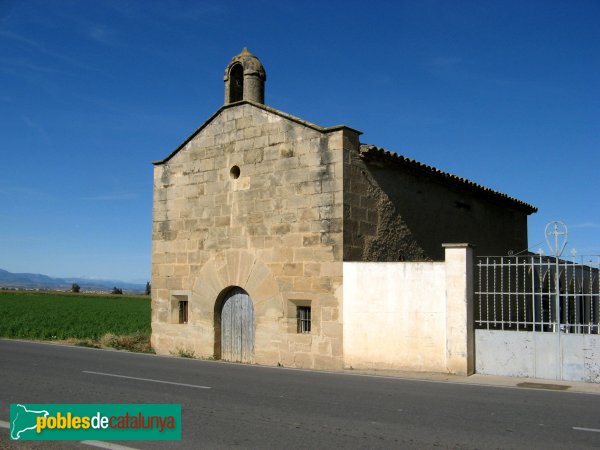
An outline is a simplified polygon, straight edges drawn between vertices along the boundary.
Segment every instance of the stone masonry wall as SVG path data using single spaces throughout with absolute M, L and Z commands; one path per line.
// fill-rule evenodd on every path
M 366 165 L 372 178 L 385 193 L 400 214 L 405 225 L 411 232 L 411 236 L 419 245 L 427 259 L 444 260 L 443 243 L 468 243 L 474 246 L 473 255 L 507 255 L 510 250 L 517 252 L 527 249 L 527 213 L 493 196 L 486 196 L 450 180 L 438 178 L 419 172 L 383 164 L 378 161 L 365 161 Z
M 257 363 L 301 367 L 338 368 L 343 366 L 341 309 L 342 291 L 342 163 L 345 129 L 322 130 L 255 104 L 244 102 L 221 108 L 172 158 L 155 166 L 153 223 L 152 340 L 156 352 L 164 354 L 191 351 L 198 357 L 214 357 L 219 338 L 214 328 L 217 299 L 229 287 L 238 286 L 246 290 L 253 302 L 256 320 L 255 359 Z M 308 305 L 312 308 L 312 334 L 296 334 L 296 305 Z M 190 307 L 188 324 L 176 323 L 177 299 L 188 298 Z M 239 167 L 239 178 L 234 178 L 231 174 L 233 166 Z
M 371 175 L 369 167 L 361 160 L 357 145 L 356 149 L 350 152 L 345 160 L 344 173 L 344 261 L 384 262 L 426 260 L 426 255 L 422 248 L 415 239 L 412 232 L 403 220 L 399 210 L 401 206 L 393 203 L 388 194 Z
M 467 242 L 474 245 L 474 254 L 479 255 L 506 255 L 509 250 L 520 251 L 527 248 L 527 214 L 508 205 L 480 195 L 449 180 L 439 180 L 424 173 L 418 173 L 386 161 L 376 160 L 364 160 L 358 151 L 352 152 L 344 167 L 344 261 L 409 261 L 442 260 L 444 256 L 442 247 L 443 243 Z

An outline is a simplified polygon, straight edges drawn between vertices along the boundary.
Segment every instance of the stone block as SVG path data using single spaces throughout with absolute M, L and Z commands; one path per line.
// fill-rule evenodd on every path
M 231 223 L 230 216 L 220 216 L 214 218 L 214 226 L 217 227 L 226 227 L 230 226 Z
M 264 236 L 268 235 L 268 230 L 266 226 L 262 224 L 251 224 L 247 226 L 248 235 L 253 236 Z
M 274 366 L 281 362 L 281 358 L 279 352 L 271 351 L 264 351 L 260 349 L 255 350 L 255 360 L 257 364 L 266 365 L 270 365 Z M 283 364 L 284 366 L 287 364 Z
M 254 210 L 257 211 L 272 211 L 273 209 L 273 200 L 271 199 L 265 199 L 263 200 L 258 200 L 254 202 Z
M 308 195 L 317 194 L 321 192 L 321 180 L 311 181 L 301 182 L 296 185 L 296 193 L 299 195 Z
M 278 326 L 278 320 L 272 320 L 283 317 L 282 305 L 278 298 L 272 296 L 266 300 L 259 300 L 254 302 L 255 316 L 257 323 L 257 329 L 261 329 L 263 333 L 269 331 L 271 332 L 268 338 L 270 340 L 279 333 Z M 277 284 L 271 280 L 269 283 L 261 285 L 258 290 L 254 292 L 255 298 L 260 298 L 265 295 L 272 295 L 268 292 L 276 292 Z M 270 290 L 271 285 L 276 289 Z
M 334 338 L 330 339 L 331 347 L 331 352 L 332 356 L 339 358 L 343 358 L 343 340 L 340 338 L 337 339 Z
M 317 367 L 322 370 L 333 370 L 335 371 L 343 369 L 343 361 L 341 356 L 335 357 L 331 357 L 318 355 L 314 355 L 314 367 Z
M 235 145 L 235 152 L 243 152 L 247 150 L 253 149 L 253 143 L 254 143 L 252 138 L 248 139 L 237 140 L 234 145 Z
M 306 154 L 301 154 L 299 158 L 299 163 L 300 167 L 321 167 L 322 162 L 321 161 L 321 153 L 308 153 Z
M 274 130 L 268 135 L 268 145 L 271 146 L 281 144 L 285 142 L 287 137 L 285 133 L 279 132 L 278 132 Z
M 303 238 L 302 242 L 302 246 L 306 247 L 311 246 L 319 245 L 321 241 L 320 235 L 316 234 L 312 234 L 310 235 L 304 235 Z
M 291 224 L 291 231 L 295 233 L 303 233 L 310 232 L 310 222 L 299 222 Z
M 312 350 L 312 336 L 309 334 L 297 334 L 290 338 L 289 345 L 289 351 L 293 353 L 310 353 Z
M 175 263 L 179 265 L 185 265 L 188 261 L 188 255 L 187 251 L 183 251 L 185 252 L 180 252 L 175 254 Z M 175 266 L 175 275 L 177 275 L 177 267 L 179 266 Z
M 265 244 L 265 236 L 250 236 L 248 237 L 249 241 L 249 247 L 252 248 L 259 249 L 264 248 Z
M 242 130 L 251 126 L 252 124 L 252 116 L 243 116 L 243 117 L 236 119 L 236 124 L 235 129 L 238 131 Z
M 247 236 L 232 236 L 230 239 L 231 244 L 232 248 L 246 248 L 247 246 L 248 240 Z
M 331 356 L 331 340 L 326 340 L 319 342 L 317 346 L 317 350 L 320 355 L 329 356 Z
M 174 275 L 175 277 L 179 277 L 188 276 L 189 274 L 189 265 L 185 264 L 178 264 L 174 266 Z M 187 261 L 187 254 L 186 256 L 186 263 Z
M 323 152 L 321 158 L 322 164 L 342 164 L 344 160 L 343 161 L 344 156 L 342 151 L 338 149 L 333 149 Z
M 302 249 L 280 248 L 274 248 L 273 251 L 273 262 L 281 262 L 283 263 L 301 261 L 296 259 L 295 255 L 297 251 L 304 250 Z
M 308 176 L 306 169 L 302 168 L 292 169 L 286 170 L 283 174 L 283 179 L 285 183 L 290 184 L 298 183 L 303 182 L 307 180 Z
M 336 202 L 335 198 L 334 193 L 323 193 L 319 194 L 307 196 L 310 206 L 318 207 L 323 206 L 334 205 L 338 203 L 341 204 L 341 202 Z
M 342 131 L 338 131 L 330 133 L 329 132 L 328 139 L 328 147 L 331 149 L 336 149 L 341 150 L 343 147 L 343 135 Z
M 327 293 L 332 291 L 332 283 L 330 277 L 315 277 L 310 279 L 311 287 L 312 292 L 320 292 Z
M 333 179 L 323 180 L 322 183 L 322 192 L 341 192 L 343 189 L 343 180 L 339 178 L 335 178 Z
M 271 233 L 275 234 L 276 235 L 280 235 L 284 234 L 289 233 L 291 228 L 289 223 L 281 223 L 283 224 L 278 224 L 271 226 Z
M 342 339 L 343 337 L 343 327 L 341 323 L 337 322 L 321 322 L 320 327 L 320 335 L 324 337 L 329 337 L 333 338 Z
M 304 263 L 303 265 L 304 271 L 304 273 L 303 273 L 305 277 L 309 277 L 320 276 L 321 274 L 321 264 L 317 263 Z
M 276 277 L 284 275 L 283 268 L 283 264 L 281 263 L 271 263 L 267 264 L 267 266 L 275 278 Z
M 283 293 L 287 292 L 292 290 L 293 288 L 294 277 L 289 277 L 279 276 L 281 277 L 277 277 L 277 283 L 279 287 L 280 292 Z
M 314 367 L 313 362 L 313 356 L 309 353 L 295 353 L 293 359 L 293 367 L 302 368 L 310 368 Z
M 277 160 L 273 164 L 273 170 L 278 172 L 282 172 L 295 169 L 299 167 L 299 162 L 298 158 L 291 156 L 287 156 Z M 299 173 L 294 175 L 298 178 L 289 177 L 287 181 L 290 182 L 295 182 L 292 180 L 301 180 L 305 179 L 305 175 Z M 285 180 L 285 174 L 284 177 Z
M 171 277 L 167 278 L 167 288 L 170 290 L 182 290 L 183 288 L 182 278 L 180 277 Z
M 283 274 L 287 276 L 302 276 L 304 271 L 303 264 L 301 263 L 284 263 L 282 267 L 283 271 Z
M 299 292 L 311 292 L 312 290 L 312 283 L 310 279 L 302 276 L 297 276 L 299 277 L 294 277 L 293 282 L 293 287 L 294 291 Z
M 313 203 L 312 198 L 309 198 L 309 196 L 294 195 L 293 196 L 286 198 L 284 204 L 286 209 L 291 210 L 295 210 L 302 209 L 302 213 L 305 213 L 304 209 L 313 206 L 312 203 Z M 310 214 L 310 212 L 306 212 L 306 214 Z
M 282 247 L 283 241 L 283 236 L 279 235 L 272 235 L 268 236 L 264 236 L 264 246 L 267 248 L 277 248 Z
M 340 260 L 335 262 L 323 262 L 319 264 L 322 276 L 333 277 L 343 277 L 343 264 Z
M 314 253 L 314 249 L 309 247 L 310 248 L 297 248 L 290 252 L 293 258 L 293 262 L 311 262 L 315 261 Z
M 249 148 L 248 150 L 244 152 L 244 163 L 247 164 L 257 164 L 262 162 L 263 158 L 263 149 L 261 148 Z
M 286 247 L 298 247 L 302 246 L 303 239 L 303 235 L 299 234 L 290 234 L 289 232 L 283 236 L 282 237 L 282 244 Z M 290 229 L 291 231 L 291 227 L 290 225 Z
M 261 148 L 261 149 L 267 146 L 268 144 L 268 138 L 265 134 L 259 134 L 254 140 L 254 144 L 255 148 Z M 259 132 L 260 133 L 260 129 Z

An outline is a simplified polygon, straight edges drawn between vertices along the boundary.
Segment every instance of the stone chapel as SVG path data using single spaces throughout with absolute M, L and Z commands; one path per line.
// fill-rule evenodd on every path
M 392 152 L 360 141 L 361 131 L 344 125 L 323 127 L 265 105 L 266 71 L 258 58 L 245 49 L 231 60 L 224 71 L 225 103 L 211 117 L 162 160 L 154 162 L 154 183 L 152 253 L 152 344 L 158 354 L 192 352 L 196 357 L 291 367 L 340 369 L 348 365 L 344 339 L 357 328 L 344 323 L 344 264 L 355 262 L 375 263 L 443 261 L 445 243 L 470 243 L 477 255 L 502 255 L 527 248 L 527 218 L 537 208 L 507 195 Z M 358 288 L 367 292 L 373 287 L 367 284 Z

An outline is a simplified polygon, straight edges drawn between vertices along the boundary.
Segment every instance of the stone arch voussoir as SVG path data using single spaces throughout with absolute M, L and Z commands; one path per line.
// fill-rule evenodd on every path
M 268 317 L 275 318 L 283 317 L 284 313 L 283 299 L 278 284 L 269 268 L 251 253 L 244 250 L 227 250 L 217 254 L 206 263 L 201 269 L 193 282 L 192 293 L 197 302 L 202 314 L 206 316 L 213 316 L 215 303 L 223 292 L 229 288 L 237 286 L 247 291 L 253 302 L 257 317 Z M 212 323 L 212 317 L 207 317 Z

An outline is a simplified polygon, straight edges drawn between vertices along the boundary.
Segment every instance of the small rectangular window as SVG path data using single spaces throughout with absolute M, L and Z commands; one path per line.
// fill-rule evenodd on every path
M 189 305 L 188 300 L 190 295 L 189 291 L 171 291 L 171 295 L 169 307 L 169 314 L 168 323 L 177 324 L 187 324 L 189 321 Z
M 180 300 L 179 303 L 179 323 L 182 324 L 187 324 L 188 322 L 188 301 L 186 300 Z
M 311 332 L 311 306 L 297 306 L 297 333 L 301 333 L 305 334 Z

